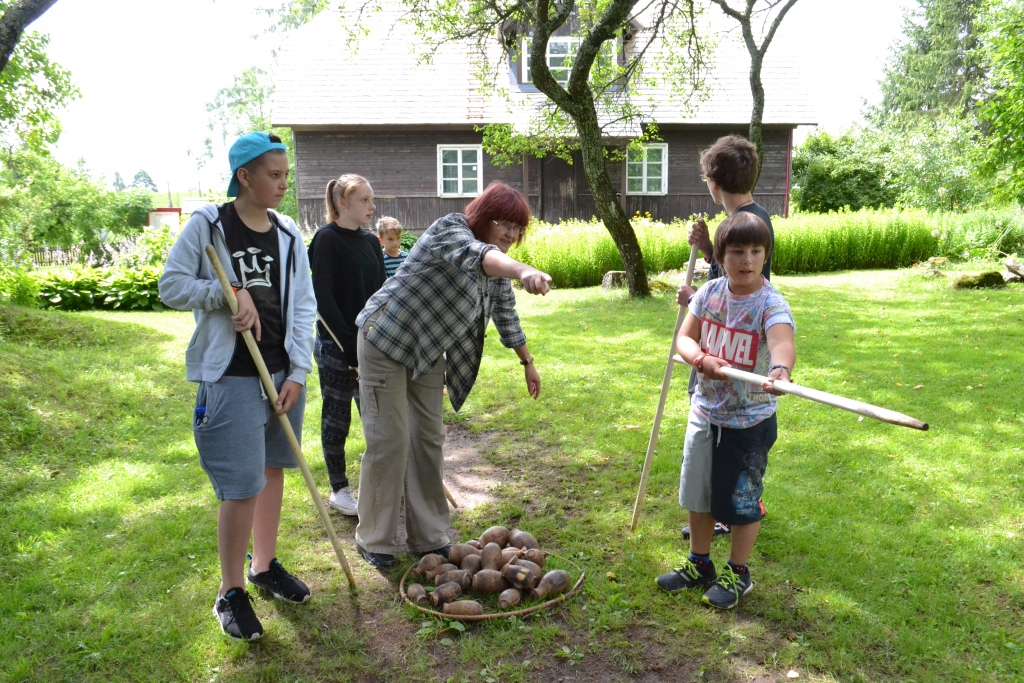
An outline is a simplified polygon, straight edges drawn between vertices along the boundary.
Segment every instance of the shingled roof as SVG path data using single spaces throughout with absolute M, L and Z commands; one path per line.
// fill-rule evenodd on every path
M 522 122 L 544 96 L 538 93 L 513 93 L 513 107 L 501 97 L 484 97 L 470 67 L 470 45 L 450 42 L 437 49 L 430 64 L 422 64 L 415 50 L 419 40 L 395 10 L 378 12 L 363 18 L 369 33 L 350 45 L 347 17 L 334 9 L 324 12 L 307 25 L 291 33 L 283 46 L 275 73 L 276 92 L 273 101 L 273 125 L 303 129 L 374 126 L 419 125 L 460 126 L 498 122 Z M 749 58 L 733 32 L 722 34 L 715 52 L 708 99 L 689 111 L 665 89 L 642 93 L 653 97 L 652 119 L 661 124 L 748 124 L 752 101 L 748 82 Z M 794 56 L 778 45 L 771 46 L 761 74 L 767 92 L 764 124 L 807 124 L 815 121 L 810 93 Z

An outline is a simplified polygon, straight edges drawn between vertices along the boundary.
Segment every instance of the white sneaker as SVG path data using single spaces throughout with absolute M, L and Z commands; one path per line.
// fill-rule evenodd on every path
M 347 486 L 338 491 L 331 493 L 329 501 L 329 507 L 336 509 L 344 515 L 349 516 L 358 516 L 357 504 L 352 494 L 350 487 Z

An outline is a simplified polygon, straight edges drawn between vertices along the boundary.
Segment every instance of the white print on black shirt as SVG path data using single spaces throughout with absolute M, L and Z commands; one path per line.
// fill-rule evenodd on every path
M 701 346 L 704 352 L 725 360 L 732 365 L 752 371 L 756 365 L 759 342 L 759 335 L 752 332 L 730 328 L 706 318 L 702 318 L 701 325 Z
M 260 268 L 258 255 L 262 252 L 259 248 L 250 247 L 245 250 L 251 255 L 251 268 L 245 264 L 246 252 L 240 251 L 234 252 L 233 255 L 238 261 L 238 268 L 241 275 L 243 287 L 247 289 L 251 287 L 271 287 L 270 275 L 271 269 L 270 265 L 273 260 L 271 256 L 265 254 L 262 258 L 265 264 L 263 268 Z M 264 276 L 250 279 L 247 275 L 254 273 Z

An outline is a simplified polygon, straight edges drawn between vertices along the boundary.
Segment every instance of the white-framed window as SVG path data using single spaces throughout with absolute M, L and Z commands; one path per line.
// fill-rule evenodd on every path
M 483 154 L 481 145 L 437 145 L 437 165 L 438 195 L 444 197 L 470 197 L 479 195 L 483 185 L 482 169 Z
M 553 78 L 563 86 L 567 83 L 571 72 L 571 58 L 575 56 L 581 42 L 579 38 L 567 37 L 551 37 L 548 42 L 546 55 L 548 67 Z M 524 83 L 532 83 L 531 58 L 530 54 L 531 44 L 531 39 L 525 38 L 523 42 L 524 70 Z
M 627 194 L 634 195 L 667 194 L 667 177 L 668 145 L 663 143 L 645 145 L 642 150 L 627 152 Z

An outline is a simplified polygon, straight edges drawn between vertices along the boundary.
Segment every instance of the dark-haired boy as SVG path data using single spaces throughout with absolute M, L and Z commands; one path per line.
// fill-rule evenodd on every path
M 692 398 L 680 478 L 679 504 L 688 511 L 690 526 L 690 551 L 677 569 L 657 577 L 658 587 L 671 592 L 687 589 L 708 588 L 702 601 L 719 609 L 732 609 L 753 586 L 747 562 L 757 537 L 763 512 L 760 500 L 768 454 L 777 437 L 775 392 L 769 382 L 759 387 L 727 378 L 719 370 L 731 366 L 775 379 L 789 379 L 795 361 L 794 322 L 787 303 L 763 275 L 762 266 L 770 258 L 771 236 L 764 222 L 754 214 L 738 212 L 718 226 L 714 256 L 727 276 L 710 281 L 695 294 L 676 340 L 676 350 L 698 373 L 697 386 Z M 715 520 L 731 525 L 730 558 L 719 573 L 709 557 Z
M 762 274 L 770 281 L 771 257 L 774 247 L 774 233 L 770 215 L 766 209 L 753 200 L 752 194 L 757 178 L 758 158 L 756 148 L 749 140 L 737 135 L 720 137 L 711 147 L 703 151 L 699 160 L 703 178 L 714 201 L 725 209 L 727 216 L 733 216 L 737 212 L 749 212 L 759 217 L 767 227 L 771 239 Z M 688 241 L 692 245 L 697 245 L 705 259 L 710 265 L 708 276 L 709 281 L 723 276 L 722 268 L 715 258 L 713 245 L 706 227 L 701 221 L 691 224 Z M 684 284 L 678 288 L 677 301 L 680 306 L 687 305 L 696 290 Z M 729 525 L 718 521 L 714 528 L 714 536 L 729 534 Z M 696 373 L 691 372 L 688 389 L 692 396 L 696 385 Z M 690 538 L 691 528 L 687 526 L 681 531 L 686 539 Z
M 281 139 L 264 133 L 250 133 L 238 139 L 228 152 L 232 176 L 226 195 L 238 198 L 223 205 L 208 204 L 195 212 L 172 248 L 158 285 L 162 301 L 170 307 L 193 310 L 196 328 L 186 353 L 187 380 L 199 383 L 193 418 L 194 435 L 201 463 L 220 502 L 217 531 L 222 581 L 213 612 L 224 632 L 234 639 L 257 640 L 264 634 L 244 587 L 245 580 L 287 601 L 301 604 L 311 597 L 307 585 L 286 571 L 275 556 L 284 484 L 284 469 L 298 466 L 276 415 L 286 414 L 300 440 L 305 402 L 304 380 L 312 368 L 313 325 L 316 305 L 305 246 L 293 220 L 274 211 L 287 192 L 288 160 Z M 271 407 L 241 332 L 251 329 L 280 397 Z M 238 314 L 233 317 L 204 247 L 212 244 L 229 273 L 238 301 Z M 244 566 L 251 533 L 254 545 L 248 572 Z

